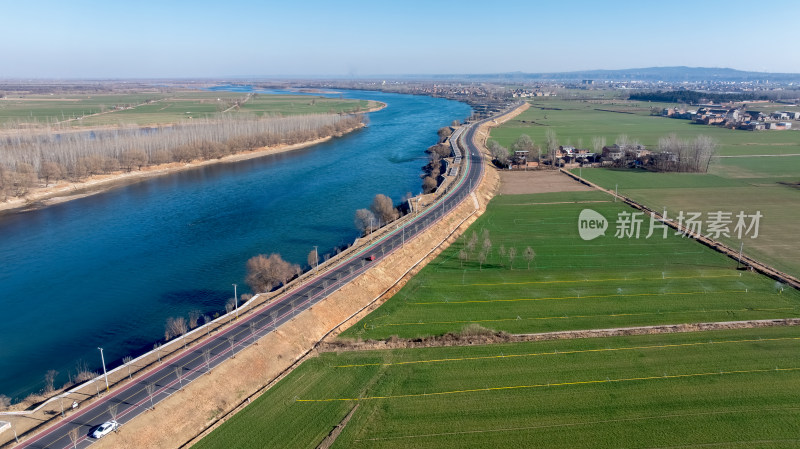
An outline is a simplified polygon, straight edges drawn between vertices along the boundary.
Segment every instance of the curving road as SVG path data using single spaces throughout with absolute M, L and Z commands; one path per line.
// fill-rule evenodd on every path
M 473 145 L 476 129 L 488 119 L 459 128 L 451 139 L 454 145 L 460 145 L 463 161 L 459 180 L 442 198 L 399 228 L 387 234 L 321 274 L 295 287 L 273 302 L 255 309 L 232 325 L 168 359 L 158 368 L 139 376 L 136 381 L 109 393 L 93 404 L 78 411 L 62 421 L 18 444 L 17 448 L 73 448 L 68 432 L 77 427 L 79 439 L 76 447 L 85 448 L 95 441 L 87 436 L 92 429 L 110 419 L 108 408 L 110 404 L 117 404 L 117 420 L 123 425 L 155 404 L 165 399 L 185 385 L 221 363 L 292 318 L 296 314 L 314 305 L 404 244 L 405 239 L 409 239 L 422 232 L 465 199 L 479 183 L 484 171 L 482 156 L 478 148 Z M 148 384 L 153 390 L 152 397 L 148 392 Z M 375 262 L 366 259 L 374 255 Z M 182 373 L 179 380 L 176 368 Z

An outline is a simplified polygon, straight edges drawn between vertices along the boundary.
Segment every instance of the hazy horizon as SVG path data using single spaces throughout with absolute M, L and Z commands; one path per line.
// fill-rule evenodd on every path
M 800 3 L 783 4 L 778 15 L 773 9 L 751 7 L 752 3 L 738 0 L 700 4 L 678 0 L 667 5 L 618 0 L 601 3 L 573 0 L 538 5 L 514 0 L 492 8 L 481 2 L 406 2 L 397 7 L 360 1 L 304 2 L 302 9 L 282 3 L 239 1 L 220 7 L 218 2 L 182 0 L 163 4 L 147 0 L 132 5 L 80 0 L 68 3 L 45 1 L 5 4 L 6 20 L 0 34 L 0 48 L 6 62 L 0 70 L 1 79 L 69 79 L 350 78 L 415 75 L 510 73 L 514 72 L 537 73 L 678 66 L 726 68 L 748 71 L 779 73 L 800 73 L 800 61 L 783 42 L 789 42 L 800 8 Z

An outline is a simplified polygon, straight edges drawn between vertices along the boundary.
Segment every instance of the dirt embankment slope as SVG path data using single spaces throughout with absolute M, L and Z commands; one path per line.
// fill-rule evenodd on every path
M 410 339 L 392 338 L 385 340 L 352 341 L 346 340 L 327 341 L 319 347 L 319 352 L 362 351 L 440 347 L 484 345 L 492 344 L 607 337 L 712 331 L 721 330 L 758 328 L 788 326 L 800 326 L 800 319 L 796 318 L 700 323 L 691 323 L 600 329 L 561 331 L 527 334 L 510 334 L 503 332 L 497 332 L 480 327 L 476 331 L 459 334 L 449 333 L 444 335 Z
M 483 211 L 499 185 L 498 171 L 488 168 L 477 190 L 475 198 L 469 196 L 457 207 L 423 234 L 411 240 L 363 274 L 310 309 L 301 313 L 278 330 L 262 338 L 256 346 L 251 346 L 171 397 L 124 426 L 118 434 L 113 434 L 96 443 L 98 448 L 173 448 L 190 446 L 197 436 L 207 433 L 263 392 L 306 358 L 314 355 L 316 347 L 325 338 L 332 338 L 373 310 L 397 291 L 426 264 L 457 238 Z M 482 129 L 483 135 L 488 135 L 488 125 Z M 485 148 L 485 136 L 479 143 Z

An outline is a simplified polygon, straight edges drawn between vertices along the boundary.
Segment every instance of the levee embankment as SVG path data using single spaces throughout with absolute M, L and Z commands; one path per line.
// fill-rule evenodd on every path
M 248 404 L 306 359 L 315 355 L 318 347 L 324 340 L 332 338 L 376 308 L 397 291 L 416 273 L 451 243 L 482 213 L 498 188 L 499 178 L 497 170 L 487 167 L 482 178 L 473 195 L 469 195 L 453 210 L 418 236 L 408 241 L 361 275 L 326 298 L 243 351 L 157 405 L 155 409 L 140 416 L 125 425 L 122 431 L 98 441 L 98 448 L 135 448 L 150 447 L 167 448 L 188 447 Z M 484 124 L 476 135 L 477 145 L 484 151 L 489 128 L 514 117 L 523 110 L 519 108 L 489 123 Z

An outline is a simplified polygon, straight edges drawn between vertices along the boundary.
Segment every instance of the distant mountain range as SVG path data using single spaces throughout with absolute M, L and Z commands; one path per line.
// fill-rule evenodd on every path
M 776 73 L 744 71 L 727 68 L 711 68 L 676 66 L 674 67 L 656 67 L 613 70 L 597 70 L 545 73 L 531 73 L 517 72 L 493 74 L 453 75 L 441 75 L 431 76 L 427 78 L 450 79 L 526 81 L 541 80 L 570 81 L 590 80 L 601 81 L 631 81 L 636 80 L 654 82 L 658 81 L 673 82 L 732 81 L 752 81 L 783 83 L 800 83 L 800 74 L 790 73 Z

